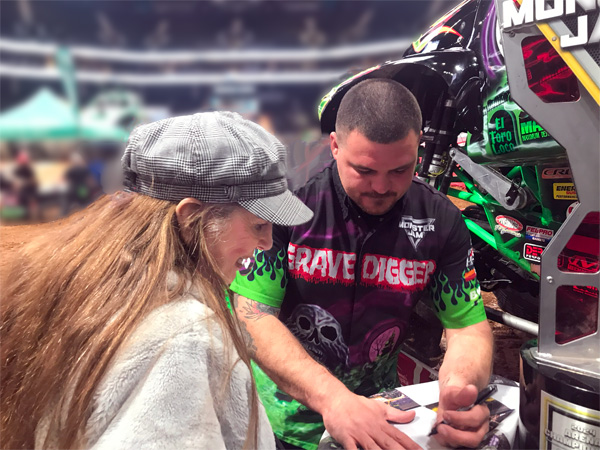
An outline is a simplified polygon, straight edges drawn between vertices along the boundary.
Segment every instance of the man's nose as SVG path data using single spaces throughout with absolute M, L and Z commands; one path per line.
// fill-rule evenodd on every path
M 389 192 L 390 186 L 389 179 L 388 181 L 387 176 L 382 176 L 374 179 L 371 186 L 373 190 L 374 191 L 379 194 L 384 194 L 388 192 Z

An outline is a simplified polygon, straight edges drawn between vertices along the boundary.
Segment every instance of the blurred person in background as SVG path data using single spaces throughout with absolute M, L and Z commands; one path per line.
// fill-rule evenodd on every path
M 217 45 L 221 48 L 227 48 L 233 50 L 237 50 L 245 48 L 251 45 L 254 40 L 254 34 L 246 28 L 242 17 L 234 17 L 230 23 L 229 27 L 217 34 Z
M 156 50 L 168 48 L 171 42 L 170 22 L 166 19 L 160 19 L 155 28 L 144 40 L 145 46 L 149 49 Z
M 217 112 L 171 118 L 138 127 L 132 132 L 122 160 L 125 190 L 100 198 L 83 214 L 77 214 L 48 228 L 23 249 L 12 272 L 3 282 L 0 330 L 1 448 L 174 448 L 273 449 L 276 443 L 249 370 L 250 360 L 237 319 L 230 313 L 226 301 L 227 286 L 256 248 L 266 250 L 272 246 L 272 223 L 290 227 L 311 219 L 313 213 L 286 189 L 284 146 L 267 131 L 233 113 Z
M 74 209 L 82 209 L 92 202 L 99 193 L 99 186 L 95 178 L 82 155 L 77 152 L 70 154 L 70 163 L 64 175 L 64 180 L 66 185 L 66 189 L 63 199 L 62 215 L 66 216 Z
M 357 20 L 354 24 L 344 28 L 341 32 L 339 38 L 339 44 L 346 45 L 363 42 L 365 38 L 369 33 L 369 28 L 373 20 L 374 12 L 370 7 L 362 12 Z M 366 68 L 370 66 L 362 66 Z
M 16 194 L 12 182 L 4 174 L 0 174 L 0 220 L 10 220 L 16 217 L 21 218 L 23 214 L 23 208 L 19 207 Z
M 124 34 L 116 29 L 108 15 L 100 11 L 96 13 L 96 19 L 98 26 L 97 35 L 97 39 L 100 44 L 107 47 L 123 48 L 127 44 L 127 40 Z
M 309 48 L 316 48 L 323 47 L 327 40 L 325 33 L 319 28 L 316 18 L 312 16 L 309 16 L 304 19 L 303 26 L 298 35 L 298 40 L 302 46 Z
M 16 158 L 16 164 L 12 173 L 12 182 L 14 191 L 16 195 L 18 204 L 24 211 L 24 215 L 23 219 L 27 221 L 39 219 L 39 207 L 38 184 L 37 178 L 34 170 L 32 166 L 29 154 L 26 148 L 21 148 Z

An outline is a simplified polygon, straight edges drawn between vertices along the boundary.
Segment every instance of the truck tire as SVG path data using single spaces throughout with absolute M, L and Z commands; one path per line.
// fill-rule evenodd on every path
M 503 310 L 508 313 L 539 324 L 539 296 L 534 296 L 527 292 L 519 291 L 510 285 L 499 288 L 494 291 L 498 302 L 498 306 Z

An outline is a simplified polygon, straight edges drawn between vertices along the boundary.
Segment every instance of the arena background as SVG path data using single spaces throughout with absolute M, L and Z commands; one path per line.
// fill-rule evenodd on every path
M 57 1 L 3 0 L 0 4 L 0 170 L 2 185 L 0 197 L 0 237 L 3 252 L 2 267 L 15 263 L 8 256 L 34 233 L 43 232 L 44 225 L 22 228 L 8 225 L 36 224 L 57 219 L 80 208 L 102 194 L 102 185 L 112 164 L 122 150 L 127 134 L 135 125 L 175 115 L 222 109 L 237 111 L 275 133 L 289 148 L 292 185 L 300 184 L 329 154 L 321 137 L 316 109 L 320 99 L 328 90 L 352 74 L 382 62 L 400 58 L 406 48 L 440 16 L 459 1 L 352 1 L 330 0 L 315 1 L 219 0 L 191 1 Z M 493 323 L 497 342 L 495 372 L 516 380 L 518 376 L 518 347 L 530 336 Z M 31 167 L 37 195 L 24 198 L 17 193 L 20 181 L 14 173 L 20 165 Z M 81 200 L 69 196 L 76 183 L 83 183 Z M 495 306 L 495 296 L 485 293 L 485 304 Z

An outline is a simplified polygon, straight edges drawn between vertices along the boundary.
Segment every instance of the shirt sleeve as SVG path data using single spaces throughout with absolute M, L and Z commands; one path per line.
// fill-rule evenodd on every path
M 434 274 L 430 288 L 435 312 L 445 328 L 461 328 L 478 323 L 486 319 L 485 310 L 474 266 L 474 256 L 469 232 L 462 218 L 457 210 L 453 228 L 441 253 L 442 257 Z
M 267 251 L 255 251 L 254 258 L 254 263 L 249 270 L 239 272 L 230 287 L 232 291 L 244 297 L 279 309 L 284 299 L 287 280 L 287 249 L 289 241 L 289 231 L 288 227 L 273 226 L 273 247 Z

